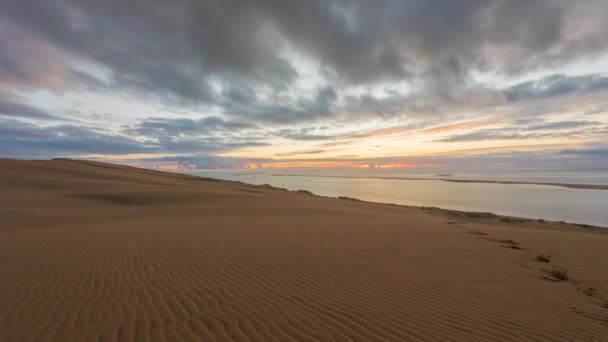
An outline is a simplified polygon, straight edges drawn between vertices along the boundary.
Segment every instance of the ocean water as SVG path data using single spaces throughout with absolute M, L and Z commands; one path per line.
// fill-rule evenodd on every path
M 245 172 L 241 171 L 222 171 L 196 172 L 200 176 L 239 181 L 252 184 L 267 184 L 292 190 L 307 190 L 322 196 L 346 196 L 368 201 L 419 206 L 431 206 L 457 210 L 491 212 L 496 214 L 579 223 L 608 227 L 608 190 L 573 189 L 554 186 L 523 184 L 457 183 L 442 181 L 437 178 L 506 181 L 563 183 L 578 184 L 608 184 L 608 170 L 585 170 L 515 171 L 506 172 L 452 171 L 387 171 L 306 170 L 298 171 L 291 170 L 251 171 Z M 385 179 L 393 177 L 409 179 Z

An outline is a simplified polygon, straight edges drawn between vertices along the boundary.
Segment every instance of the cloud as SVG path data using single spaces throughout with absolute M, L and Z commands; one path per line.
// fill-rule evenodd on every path
M 214 102 L 214 92 L 210 85 L 210 78 L 220 74 L 240 79 L 261 81 L 278 88 L 292 80 L 296 73 L 287 61 L 274 53 L 274 42 L 263 18 L 259 18 L 255 5 L 210 1 L 165 3 L 158 1 L 151 2 L 135 0 L 105 2 L 99 1 L 86 2 L 63 0 L 50 2 L 42 0 L 27 0 L 23 2 L 3 2 L 0 9 L 4 18 L 17 32 L 24 32 L 61 50 L 70 56 L 95 62 L 111 71 L 111 86 L 154 94 L 166 100 L 210 103 Z
M 331 140 L 339 136 L 336 135 L 329 135 L 315 134 L 299 133 L 291 131 L 287 131 L 283 130 L 284 131 L 279 132 L 279 136 L 292 140 L 307 141 L 316 141 Z
M 287 124 L 303 122 L 328 117 L 335 111 L 335 107 L 338 96 L 335 90 L 331 87 L 326 87 L 318 89 L 315 93 L 310 96 L 304 96 L 296 97 L 280 95 L 276 96 L 270 95 L 263 99 L 258 96 L 247 86 L 240 85 L 228 88 L 219 102 L 223 108 L 227 116 L 243 120 L 247 120 L 260 123 L 275 124 Z
M 150 118 L 142 120 L 133 126 L 125 129 L 125 133 L 151 137 L 161 138 L 185 136 L 191 136 L 212 135 L 219 132 L 234 132 L 239 130 L 256 128 L 256 125 L 248 123 L 226 120 L 217 116 L 210 116 L 199 119 L 180 118 L 176 119 L 156 118 Z
M 281 129 L 273 133 L 277 136 L 288 139 L 292 140 L 301 141 L 315 141 L 332 140 L 344 136 L 337 134 L 322 134 L 328 130 L 323 127 L 306 127 L 298 129 Z
M 174 136 L 175 131 L 168 130 L 165 136 L 156 136 L 155 141 L 141 141 L 133 139 L 127 134 L 121 134 L 67 124 L 50 126 L 34 124 L 12 119 L 0 119 L 0 155 L 7 157 L 24 158 L 50 158 L 60 156 L 75 156 L 91 154 L 105 154 L 112 155 L 142 153 L 206 153 L 210 154 L 228 151 L 244 147 L 257 146 L 266 146 L 268 143 L 236 138 L 230 139 L 220 137 Z
M 565 149 L 558 152 L 562 155 L 573 156 L 586 156 L 596 158 L 604 158 L 608 157 L 608 148 L 589 148 L 585 149 Z
M 578 76 L 567 76 L 559 74 L 555 74 L 541 79 L 517 84 L 506 89 L 504 91 L 508 100 L 513 102 L 527 100 L 549 98 L 577 94 L 591 93 L 598 91 L 608 91 L 608 75 L 604 74 L 594 74 Z
M 561 138 L 566 134 L 572 139 L 581 137 L 588 138 L 590 137 L 601 138 L 606 132 L 607 127 L 600 122 L 581 120 L 579 121 L 561 121 L 551 122 L 530 126 L 518 126 L 516 125 L 499 129 L 487 129 L 471 133 L 455 135 L 438 140 L 441 142 L 465 142 L 489 140 L 518 140 L 536 138 Z
M 267 142 L 256 141 L 243 132 L 250 130 L 257 130 L 259 126 L 249 123 L 229 120 L 216 116 L 210 116 L 198 119 L 178 118 L 151 118 L 142 120 L 131 126 L 124 126 L 122 133 L 129 136 L 137 136 L 155 144 L 158 150 L 164 153 L 219 153 L 245 147 L 268 146 Z
M 411 107 L 439 102 L 464 102 L 473 100 L 486 91 L 476 86 L 470 76 L 473 71 L 517 74 L 583 58 L 591 58 L 607 51 L 608 39 L 604 33 L 608 27 L 602 15 L 608 8 L 603 0 L 590 0 L 583 3 L 561 0 L 517 1 L 381 0 L 377 2 L 311 0 L 303 3 L 271 0 L 177 1 L 171 2 L 131 0 L 120 1 L 25 0 L 3 2 L 0 7 L 3 24 L 0 37 L 0 68 L 8 87 L 28 85 L 32 87 L 58 88 L 81 82 L 118 91 L 134 91 L 158 97 L 169 103 L 219 105 L 225 113 L 287 123 L 318 118 L 329 113 L 331 105 L 342 88 L 394 81 L 407 81 L 428 100 L 412 101 Z M 291 101 L 274 105 L 259 100 L 257 93 L 264 89 L 285 95 L 303 75 L 297 60 L 305 60 L 310 66 L 307 71 L 327 82 L 331 87 L 317 86 L 318 97 L 310 103 L 310 94 L 293 95 Z M 84 71 L 75 66 L 84 60 L 107 70 L 107 83 L 91 70 Z M 378 107 L 373 97 L 360 99 L 360 105 Z M 243 84 L 252 85 L 253 93 L 232 89 Z M 240 104 L 255 105 L 251 109 Z
M 242 140 L 233 141 L 222 139 L 212 138 L 186 139 L 162 138 L 158 142 L 157 152 L 158 151 L 165 153 L 188 153 L 209 154 L 225 152 L 245 147 L 251 147 L 268 146 L 269 144 L 265 142 Z
M 561 121 L 545 123 L 528 127 L 525 129 L 529 131 L 548 130 L 558 130 L 574 128 L 593 126 L 601 126 L 601 122 L 593 121 L 580 120 L 578 121 Z
M 50 158 L 58 156 L 73 156 L 81 154 L 103 154 L 110 153 L 117 154 L 140 153 L 153 152 L 153 147 L 142 144 L 128 138 L 100 132 L 91 129 L 69 125 L 41 126 L 14 120 L 0 120 L 0 154 L 7 157 L 32 158 Z
M 15 101 L 7 96 L 3 96 L 0 92 L 0 116 L 26 118 L 31 119 L 54 120 L 62 120 L 58 117 L 50 114 L 43 110 L 39 108 Z
M 426 128 L 418 131 L 417 134 L 440 134 L 455 131 L 472 129 L 487 126 L 493 126 L 505 123 L 505 120 L 500 118 L 490 118 L 488 119 L 484 119 L 464 122 L 436 127 Z
M 0 92 L 12 88 L 28 88 L 58 90 L 63 89 L 67 80 L 70 67 L 63 54 L 42 38 L 26 34 L 0 20 Z
M 283 157 L 301 155 L 310 155 L 319 154 L 325 152 L 326 152 L 326 150 L 320 149 L 311 149 L 307 150 L 302 150 L 286 153 L 277 153 L 276 156 L 279 157 Z
M 267 13 L 268 18 L 287 39 L 293 49 L 320 62 L 322 67 L 334 73 L 338 78 L 348 82 L 361 83 L 390 79 L 400 79 L 408 75 L 404 59 L 396 45 L 390 41 L 390 33 L 382 23 L 382 14 L 375 11 L 370 11 L 370 8 L 355 1 L 335 2 L 315 1 L 302 3 L 278 1 L 257 1 L 256 5 Z M 379 6 L 391 7 L 391 2 L 385 2 Z
M 511 132 L 505 132 L 501 130 L 486 130 L 483 131 L 465 134 L 456 135 L 438 140 L 438 141 L 443 142 L 468 142 L 472 141 L 493 140 L 507 140 L 526 139 L 530 137 L 529 135 L 519 133 Z

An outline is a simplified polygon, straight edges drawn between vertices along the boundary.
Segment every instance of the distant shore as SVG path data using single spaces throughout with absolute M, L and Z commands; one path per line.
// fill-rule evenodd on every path
M 594 184 L 575 184 L 565 183 L 543 182 L 508 181 L 479 180 L 471 179 L 458 179 L 436 178 L 397 177 L 367 176 L 345 176 L 323 175 L 286 174 L 271 174 L 271 176 L 276 176 L 287 177 L 291 176 L 296 177 L 312 177 L 335 178 L 373 179 L 402 180 L 433 181 L 440 181 L 460 183 L 479 183 L 521 185 L 533 185 L 552 186 L 576 189 L 603 190 L 608 190 L 608 185 Z
M 508 223 L 537 223 L 550 224 L 554 229 L 556 225 L 565 225 L 569 227 L 576 227 L 604 234 L 608 234 L 608 227 L 597 225 L 544 219 L 496 214 L 491 212 L 479 211 L 456 210 L 432 206 L 422 206 L 399 204 L 362 200 L 362 199 L 345 196 L 334 197 L 330 196 L 319 195 L 307 190 L 289 190 L 285 188 L 278 187 L 268 184 L 256 185 L 240 181 L 217 180 L 223 182 L 233 182 L 239 184 L 248 185 L 264 189 L 293 192 L 300 193 L 315 197 L 344 200 L 364 203 L 368 203 L 372 205 L 386 205 L 399 207 L 420 209 L 430 212 L 439 213 L 443 215 L 477 219 L 493 219 Z M 338 177 L 341 178 L 361 178 L 359 177 Z M 321 177 L 334 177 L 332 176 L 318 176 Z M 533 185 L 538 183 L 529 183 Z

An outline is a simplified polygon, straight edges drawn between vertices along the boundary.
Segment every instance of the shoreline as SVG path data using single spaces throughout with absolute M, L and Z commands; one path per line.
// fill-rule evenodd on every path
M 459 183 L 477 183 L 496 184 L 519 185 L 533 185 L 550 186 L 567 188 L 585 190 L 608 190 L 608 185 L 596 184 L 584 184 L 544 182 L 509 181 L 480 180 L 470 179 L 458 179 L 436 178 L 426 178 L 404 177 L 392 177 L 370 176 L 344 176 L 322 175 L 285 174 L 270 174 L 270 176 L 281 177 L 307 177 L 330 178 L 341 178 L 364 179 L 374 179 L 397 180 L 441 181 Z
M 454 216 L 477 219 L 496 219 L 506 223 L 539 223 L 561 225 L 585 229 L 592 232 L 597 232 L 603 234 L 608 234 L 608 226 L 596 225 L 539 218 L 534 218 L 497 214 L 492 212 L 459 210 L 445 208 L 432 206 L 421 206 L 371 201 L 364 200 L 357 198 L 345 196 L 326 196 L 317 194 L 307 190 L 297 189 L 299 190 L 290 190 L 285 188 L 277 187 L 267 184 L 257 185 L 240 181 L 219 179 L 208 177 L 200 177 L 223 182 L 231 182 L 239 184 L 277 191 L 283 191 L 287 192 L 300 193 L 315 197 L 331 199 L 335 199 L 376 205 L 380 205 L 396 207 L 400 207 L 430 211 L 447 215 Z
M 309 190 L 299 189 L 293 186 L 288 189 L 273 186 L 269 184 L 264 184 L 265 187 L 290 191 L 297 191 L 310 193 L 318 197 L 337 198 L 348 198 L 362 202 L 401 206 L 413 208 L 436 208 L 448 212 L 473 213 L 491 214 L 497 217 L 503 217 L 507 220 L 523 222 L 526 221 L 532 221 L 553 222 L 557 224 L 568 224 L 579 227 L 592 230 L 602 230 L 608 232 L 608 224 L 600 220 L 584 220 L 568 219 L 567 217 L 558 215 L 553 217 L 543 215 L 533 216 L 533 213 L 523 212 L 519 213 L 515 210 L 507 211 L 502 208 L 496 208 L 472 207 L 468 208 L 456 205 L 450 206 L 438 206 L 433 203 L 407 203 L 407 201 L 401 203 L 391 202 L 390 199 L 383 201 L 380 199 L 368 200 L 357 198 L 346 193 L 335 193 L 324 195 L 314 193 Z M 201 178 L 209 178 L 220 181 L 235 182 L 255 186 L 262 186 L 260 183 L 256 184 L 247 182 L 246 178 L 241 180 L 228 180 L 220 178 L 213 178 L 207 175 L 200 175 Z M 311 176 L 310 177 L 331 178 L 373 179 L 376 177 L 342 176 Z M 300 175 L 288 174 L 282 175 L 276 174 L 272 174 L 267 176 L 288 177 L 308 177 L 308 175 Z M 421 179 L 423 180 L 439 180 L 437 179 Z M 415 181 L 420 179 L 411 179 Z

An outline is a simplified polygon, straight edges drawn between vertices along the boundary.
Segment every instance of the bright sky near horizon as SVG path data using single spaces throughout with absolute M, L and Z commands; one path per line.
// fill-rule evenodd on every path
M 8 0 L 0 2 L 0 158 L 88 158 L 137 164 L 188 161 L 200 168 L 301 168 L 312 167 L 353 168 L 608 168 L 608 2 L 601 0 L 476 1 L 381 0 L 377 1 L 336 0 L 290 1 L 256 0 L 146 1 Z

